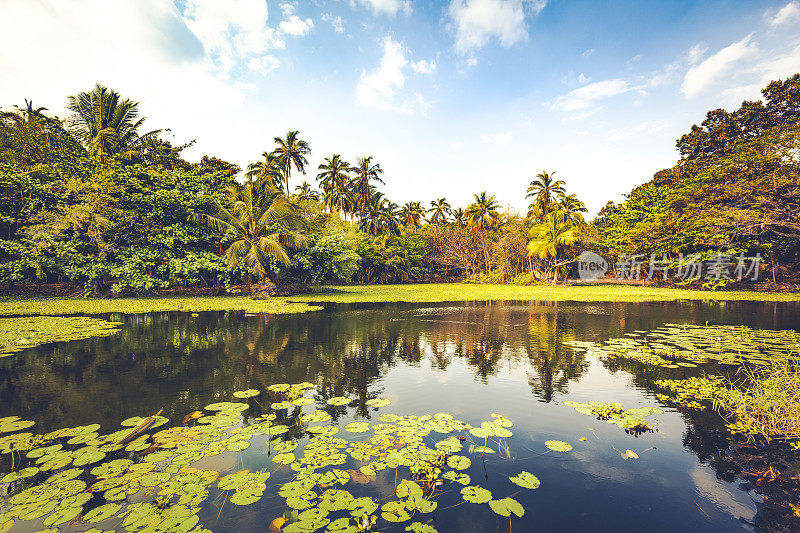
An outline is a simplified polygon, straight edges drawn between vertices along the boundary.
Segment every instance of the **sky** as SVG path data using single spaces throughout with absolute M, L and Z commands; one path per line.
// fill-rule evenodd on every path
M 27 98 L 64 118 L 66 97 L 102 83 L 139 102 L 148 129 L 169 128 L 169 139 L 177 143 L 197 140 L 184 156 L 194 162 L 206 153 L 245 166 L 273 147 L 274 137 L 296 129 L 312 148 L 306 176 L 293 176 L 293 185 L 314 179 L 324 157 L 339 153 L 349 162 L 368 154 L 384 169 L 384 192 L 397 204 L 446 197 L 454 207 L 464 207 L 479 190 L 495 195 L 503 207 L 525 212 L 527 184 L 539 171 L 553 172 L 596 213 L 608 200 L 619 201 L 633 188 L 678 161 L 674 141 L 713 108 L 736 109 L 744 99 L 759 99 L 762 86 L 800 71 L 800 1 L 713 0 L 691 1 L 491 0 L 0 0 L 0 108 L 8 109 Z

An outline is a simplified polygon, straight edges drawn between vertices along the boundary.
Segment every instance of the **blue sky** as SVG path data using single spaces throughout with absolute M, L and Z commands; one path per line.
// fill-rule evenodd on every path
M 307 180 L 312 182 L 322 158 L 337 152 L 353 163 L 358 156 L 372 154 L 385 170 L 385 191 L 396 203 L 446 196 L 455 207 L 467 204 L 473 193 L 488 189 L 504 206 L 524 210 L 526 185 L 539 170 L 555 171 L 594 211 L 676 162 L 675 140 L 714 107 L 737 108 L 743 99 L 755 99 L 765 82 L 800 72 L 800 1 L 609 2 L 550 0 L 302 0 L 294 2 L 265 0 L 0 0 L 0 106 L 8 108 L 28 97 L 63 117 L 65 96 L 91 87 L 97 80 L 139 101 L 150 128 L 169 127 L 176 142 L 198 139 L 187 155 L 192 160 L 209 153 L 244 165 L 272 146 L 272 137 L 297 128 L 313 149 Z

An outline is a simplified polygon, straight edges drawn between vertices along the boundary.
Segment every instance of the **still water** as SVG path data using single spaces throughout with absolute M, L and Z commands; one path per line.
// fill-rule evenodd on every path
M 476 426 L 498 412 L 514 422 L 506 453 L 474 454 L 467 474 L 499 498 L 512 495 L 525 509 L 524 516 L 510 521 L 495 514 L 488 506 L 463 503 L 457 486 L 438 495 L 438 509 L 425 519 L 440 532 L 528 531 L 600 532 L 776 531 L 793 525 L 765 512 L 760 496 L 744 487 L 719 458 L 728 444 L 722 420 L 711 412 L 682 412 L 660 405 L 653 392 L 652 380 L 702 375 L 700 369 L 655 369 L 612 364 L 569 348 L 565 341 L 604 341 L 635 330 L 651 330 L 668 323 L 745 325 L 766 329 L 800 329 L 800 307 L 795 303 L 697 302 L 641 303 L 569 303 L 501 302 L 422 305 L 338 306 L 304 315 L 270 316 L 235 313 L 165 313 L 106 316 L 125 325 L 113 336 L 35 347 L 0 361 L 0 417 L 14 415 L 36 422 L 37 432 L 98 422 L 106 432 L 117 431 L 123 418 L 159 412 L 179 424 L 185 415 L 213 402 L 235 401 L 233 391 L 256 389 L 262 391 L 274 383 L 313 382 L 315 403 L 302 411 L 327 410 L 340 427 L 355 420 L 378 424 L 378 414 L 422 415 L 444 412 Z M 249 449 L 204 459 L 192 466 L 227 473 L 265 468 L 273 472 L 262 500 L 247 506 L 225 505 L 225 498 L 216 487 L 200 509 L 200 524 L 213 531 L 262 532 L 287 508 L 273 487 L 292 478 L 291 469 L 276 469 L 264 438 L 255 437 Z M 580 414 L 563 404 L 564 400 L 618 402 L 627 407 L 661 407 L 657 431 L 633 437 L 618 427 Z M 394 492 L 395 470 L 383 470 L 370 484 L 344 486 L 356 496 L 371 495 L 379 499 Z M 521 489 L 507 480 L 524 470 L 536 474 L 542 485 L 536 490 Z M 552 439 L 574 444 L 571 453 L 550 452 L 542 443 Z M 396 524 L 379 521 L 376 530 L 404 531 L 409 522 Z M 364 403 L 377 396 L 391 400 L 391 405 L 375 410 Z M 328 406 L 326 400 L 340 395 L 352 399 L 350 406 Z M 11 531 L 39 531 L 41 519 L 33 525 L 17 524 Z M 252 401 L 244 423 L 261 413 L 259 403 Z M 90 526 L 66 525 L 61 531 L 84 531 Z M 639 459 L 622 459 L 620 451 L 635 451 Z M 288 434 L 302 442 L 308 438 L 297 430 Z

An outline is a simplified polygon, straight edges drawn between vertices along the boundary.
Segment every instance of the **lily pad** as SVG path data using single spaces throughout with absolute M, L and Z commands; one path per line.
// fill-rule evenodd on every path
M 522 471 L 519 475 L 508 478 L 511 482 L 521 487 L 531 489 L 537 489 L 540 485 L 540 480 L 534 475 L 526 471 Z
M 545 446 L 551 450 L 559 452 L 568 452 L 572 450 L 572 445 L 563 441 L 553 440 L 549 440 L 545 442 Z
M 346 397 L 335 397 L 328 399 L 326 403 L 329 405 L 336 406 L 341 406 L 346 405 L 350 403 L 350 399 Z
M 488 490 L 478 486 L 467 486 L 461 489 L 462 498 L 470 503 L 481 504 L 489 502 L 492 498 L 492 493 Z
M 235 391 L 233 394 L 234 397 L 242 399 L 254 397 L 259 395 L 260 391 L 253 389 L 248 389 L 241 391 Z
M 521 518 L 524 514 L 524 508 L 517 501 L 509 497 L 498 500 L 493 500 L 489 502 L 490 507 L 496 514 L 507 517 L 510 517 L 512 513 Z

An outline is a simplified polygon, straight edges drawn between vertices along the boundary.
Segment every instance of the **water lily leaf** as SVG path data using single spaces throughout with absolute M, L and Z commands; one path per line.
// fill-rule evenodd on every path
M 346 397 L 334 397 L 327 400 L 327 404 L 335 406 L 341 406 L 346 405 L 350 403 L 350 399 Z
M 109 503 L 97 507 L 82 516 L 85 523 L 94 523 L 103 521 L 115 515 L 122 507 L 120 504 L 113 503 Z
M 245 403 L 233 402 L 217 402 L 205 406 L 205 409 L 209 411 L 221 411 L 238 412 L 247 410 L 249 407 L 249 405 Z
M 416 533 L 438 533 L 437 531 L 433 526 L 419 522 L 414 522 L 404 530 L 409 531 Z
M 70 521 L 77 517 L 82 512 L 82 506 L 77 506 L 65 507 L 61 507 L 45 518 L 44 523 L 45 526 L 56 526 Z
M 503 499 L 490 501 L 489 504 L 493 511 L 499 515 L 509 517 L 512 513 L 521 518 L 524 514 L 524 508 L 517 501 L 509 497 L 503 498 Z
M 7 474 L 0 480 L 4 483 L 10 483 L 17 480 L 33 476 L 39 472 L 39 467 L 27 467 Z
M 282 410 L 290 408 L 292 405 L 292 403 L 288 401 L 283 401 L 279 402 L 276 402 L 271 404 L 271 408 L 275 410 Z
M 382 398 L 376 398 L 365 401 L 365 404 L 371 407 L 378 408 L 388 406 L 391 402 L 390 400 Z
M 293 400 L 292 399 L 292 404 L 296 406 L 304 406 L 309 405 L 314 403 L 314 400 L 310 398 L 301 397 Z
M 369 424 L 365 422 L 353 422 L 348 424 L 344 428 L 344 430 L 353 433 L 360 433 L 365 432 L 369 430 Z
M 98 462 L 105 458 L 106 454 L 95 447 L 87 446 L 76 451 L 73 455 L 73 465 L 78 467 Z
M 549 440 L 545 442 L 545 446 L 551 450 L 559 452 L 568 452 L 572 450 L 572 445 L 563 441 L 553 440 Z
M 310 413 L 301 415 L 301 421 L 307 423 L 317 423 L 326 421 L 331 420 L 331 415 L 324 411 L 315 411 L 314 413 Z
M 241 391 L 235 391 L 233 394 L 234 397 L 242 399 L 258 396 L 261 392 L 253 388 Z
M 490 431 L 483 427 L 474 427 L 469 430 L 469 433 L 478 438 L 485 439 L 492 436 Z
M 443 479 L 459 483 L 465 486 L 469 485 L 471 480 L 470 476 L 468 474 L 460 473 L 451 470 L 446 472 L 442 475 Z
M 372 497 L 361 497 L 353 499 L 349 504 L 348 509 L 352 516 L 357 517 L 368 516 L 375 512 L 379 506 Z
M 478 486 L 467 486 L 461 489 L 462 499 L 471 503 L 480 504 L 488 502 L 492 499 L 492 495 L 490 491 Z
M 416 495 L 420 497 L 423 493 L 422 489 L 416 482 L 408 480 L 404 480 L 399 484 L 398 484 L 395 491 L 398 498 L 405 498 Z
M 268 389 L 268 390 L 273 392 L 284 393 L 289 391 L 292 385 L 283 383 L 281 384 L 274 384 L 266 388 Z
M 263 495 L 266 485 L 262 483 L 249 483 L 239 488 L 238 488 L 234 494 L 230 496 L 230 502 L 237 505 L 248 505 L 254 503 L 260 499 Z
M 296 460 L 295 454 L 291 452 L 286 453 L 280 453 L 276 455 L 272 458 L 272 461 L 279 464 L 288 465 Z
M 632 459 L 637 459 L 640 457 L 636 453 L 629 449 L 628 449 L 624 452 L 619 452 L 623 460 Z
M 354 499 L 352 495 L 348 491 L 336 489 L 327 489 L 322 493 L 318 506 L 322 509 L 332 512 L 339 511 L 347 509 Z
M 515 484 L 524 488 L 533 489 L 537 489 L 540 485 L 540 480 L 534 475 L 526 471 L 522 471 L 519 475 L 509 478 L 511 482 Z
M 330 523 L 325 531 L 332 533 L 357 533 L 359 530 L 356 525 L 351 524 L 351 518 L 344 517 L 335 520 Z
M 497 453 L 492 449 L 488 447 L 482 446 L 473 446 L 475 447 L 471 447 L 471 452 L 474 453 L 479 454 L 492 454 Z
M 454 455 L 447 458 L 447 463 L 449 467 L 458 470 L 463 470 L 468 468 L 471 464 L 471 460 L 465 456 Z
M 381 507 L 382 512 L 381 515 L 386 521 L 396 523 L 405 521 L 411 518 L 404 503 L 400 501 L 392 501 L 385 504 Z

